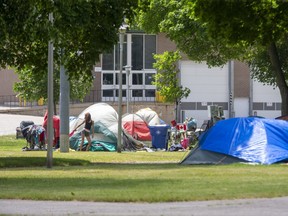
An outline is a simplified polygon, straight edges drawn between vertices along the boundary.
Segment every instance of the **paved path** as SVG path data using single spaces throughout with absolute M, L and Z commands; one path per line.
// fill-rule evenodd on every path
M 53 215 L 58 216 L 63 215 L 92 215 L 111 216 L 115 215 L 124 216 L 221 216 L 225 215 L 234 216 L 286 216 L 288 209 L 288 197 L 282 197 L 284 198 L 262 199 L 251 199 L 233 200 L 211 201 L 180 202 L 162 203 L 155 203 L 151 204 L 145 203 L 118 203 L 96 202 L 83 202 L 73 201 L 69 202 L 57 201 L 39 201 L 17 200 L 0 200 L 0 214 L 9 215 Z
M 36 124 L 42 124 L 43 122 L 44 117 L 35 116 L 23 115 L 2 114 L 1 114 L 0 115 L 0 136 L 4 135 L 8 135 L 15 134 L 16 137 L 16 127 L 19 127 L 21 121 L 32 121 Z

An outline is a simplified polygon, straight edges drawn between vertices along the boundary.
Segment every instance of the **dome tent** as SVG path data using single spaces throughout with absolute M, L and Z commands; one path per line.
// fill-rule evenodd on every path
M 134 139 L 142 141 L 151 141 L 151 137 L 147 122 L 138 115 L 136 114 L 127 114 L 129 115 L 125 115 L 122 119 L 122 129 L 127 133 L 133 137 Z
M 156 112 L 150 108 L 143 108 L 136 112 L 136 114 L 142 118 L 149 126 L 152 126 L 159 125 L 161 120 Z
M 89 112 L 94 123 L 94 136 L 92 139 L 92 143 L 90 151 L 116 151 L 118 134 L 118 114 L 113 107 L 105 103 L 97 103 L 90 106 L 83 111 L 81 113 L 78 117 L 71 119 L 70 124 L 70 148 L 76 150 L 79 148 L 81 141 L 81 132 L 85 125 L 81 125 L 74 133 L 74 129 L 84 121 L 85 113 Z M 134 114 L 127 114 L 122 117 L 122 138 L 123 144 L 122 149 L 125 151 L 134 151 L 142 149 L 145 147 L 148 147 L 151 142 L 151 136 L 150 131 L 148 126 L 153 125 L 160 125 L 160 119 L 155 111 L 149 108 L 145 108 L 140 110 Z M 85 138 L 83 147 L 88 144 Z
M 149 108 L 143 108 L 145 109 L 141 109 L 134 114 L 128 114 L 124 116 L 123 115 L 122 121 L 123 139 L 124 149 L 127 150 L 138 150 L 143 148 L 148 147 L 151 145 L 151 141 L 152 139 L 149 127 L 150 126 L 160 125 L 160 119 L 157 113 L 151 109 Z
M 244 162 L 264 164 L 271 164 L 288 160 L 288 143 L 287 139 L 288 135 L 288 121 L 271 119 L 250 117 L 244 118 L 233 118 L 219 121 L 218 123 L 208 130 L 200 140 L 198 146 L 190 152 L 186 158 L 180 164 L 220 164 L 227 163 Z
M 118 120 L 118 114 L 113 107 L 105 103 L 97 103 L 90 106 L 80 113 L 78 117 L 71 122 L 70 127 L 70 133 L 79 125 L 84 121 L 85 113 L 89 112 L 94 123 L 94 137 L 92 138 L 92 142 L 91 151 L 116 151 L 117 142 Z M 74 133 L 70 138 L 70 148 L 77 150 L 80 145 L 81 141 L 81 132 L 84 127 L 83 123 Z M 87 144 L 86 138 L 84 144 L 84 145 L 88 145 Z

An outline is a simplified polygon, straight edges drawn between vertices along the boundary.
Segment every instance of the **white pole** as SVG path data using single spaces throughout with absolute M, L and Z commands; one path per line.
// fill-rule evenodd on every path
M 60 153 L 69 152 L 69 108 L 70 88 L 69 83 L 68 76 L 66 73 L 65 67 L 64 67 L 63 63 L 61 63 L 60 68 Z M 63 56 L 63 49 L 61 52 Z

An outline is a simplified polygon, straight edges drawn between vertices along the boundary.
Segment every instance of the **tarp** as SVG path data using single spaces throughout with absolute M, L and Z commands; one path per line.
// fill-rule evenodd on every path
M 197 162 L 193 159 L 199 156 L 198 154 L 202 154 L 202 160 L 205 161 L 205 157 L 210 158 L 212 157 L 205 153 L 206 150 L 210 154 L 220 154 L 232 158 L 238 158 L 233 162 L 241 160 L 254 163 L 271 164 L 288 159 L 288 122 L 283 120 L 268 119 L 262 118 L 246 117 L 248 118 L 233 118 L 220 121 L 206 132 L 199 142 L 199 145 L 197 149 L 191 151 L 189 155 L 181 162 L 184 164 L 189 164 L 189 160 L 193 161 L 193 165 Z

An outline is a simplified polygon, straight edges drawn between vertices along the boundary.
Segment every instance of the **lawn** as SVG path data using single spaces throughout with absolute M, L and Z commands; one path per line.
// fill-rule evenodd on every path
M 11 136 L 2 136 L 0 140 L 0 199 L 61 200 L 99 201 L 120 202 L 159 202 L 227 199 L 273 197 L 288 196 L 288 174 L 286 164 L 264 165 L 235 164 L 229 165 L 180 165 L 179 163 L 188 152 L 124 152 L 120 153 L 112 152 L 79 152 L 71 151 L 67 153 L 53 152 L 53 168 L 46 168 L 46 151 L 22 151 L 22 147 L 26 146 L 25 140 L 15 138 Z

